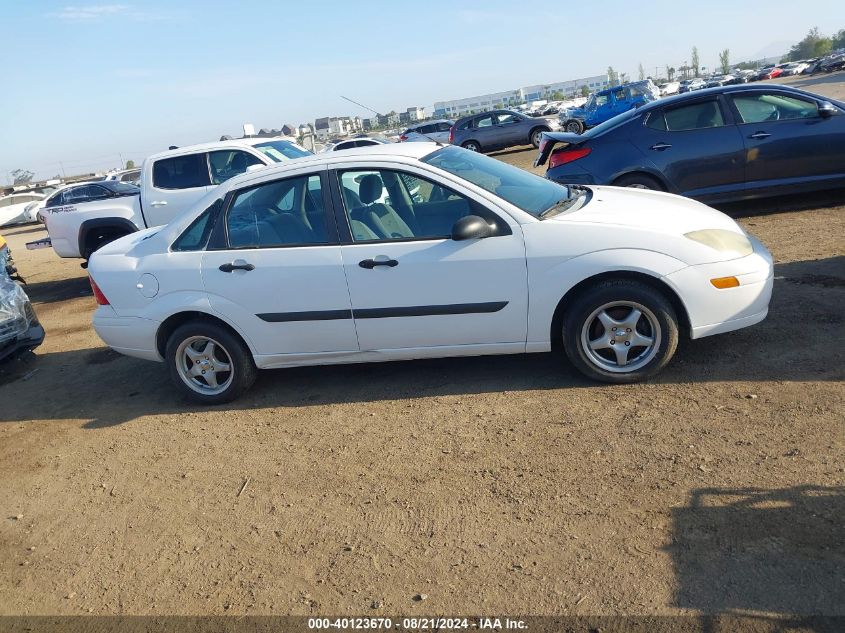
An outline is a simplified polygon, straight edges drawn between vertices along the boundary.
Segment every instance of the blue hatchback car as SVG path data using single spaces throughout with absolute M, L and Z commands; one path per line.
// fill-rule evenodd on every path
M 845 187 L 845 103 L 785 86 L 768 84 L 724 86 L 666 98 L 622 114 L 582 134 L 545 133 L 535 167 L 548 163 L 546 177 L 561 183 L 615 185 L 667 191 L 709 202 L 722 202 Z

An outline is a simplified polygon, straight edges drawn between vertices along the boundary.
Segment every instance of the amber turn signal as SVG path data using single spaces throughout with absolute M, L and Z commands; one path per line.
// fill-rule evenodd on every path
M 725 289 L 729 288 L 738 287 L 740 284 L 736 277 L 729 277 L 715 278 L 710 280 L 711 284 L 718 289 Z

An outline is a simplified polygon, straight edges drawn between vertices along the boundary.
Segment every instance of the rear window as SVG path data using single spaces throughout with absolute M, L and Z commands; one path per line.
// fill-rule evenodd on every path
M 153 166 L 153 186 L 162 189 L 184 189 L 202 187 L 210 185 L 206 153 L 198 153 L 162 159 L 155 162 Z
M 724 122 L 719 104 L 714 100 L 706 101 L 669 109 L 664 112 L 666 128 L 670 131 L 682 131 L 724 126 Z
M 172 246 L 172 251 L 196 251 L 204 249 L 207 243 L 213 227 L 218 212 L 222 204 L 222 199 L 218 199 L 211 204 L 203 213 L 198 216 L 184 232 L 179 236 Z

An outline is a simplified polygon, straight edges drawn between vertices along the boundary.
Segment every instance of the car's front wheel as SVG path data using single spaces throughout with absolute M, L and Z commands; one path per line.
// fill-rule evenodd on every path
M 612 183 L 614 186 L 659 191 L 663 191 L 664 189 L 658 180 L 646 174 L 635 173 L 622 176 Z
M 669 300 L 658 290 L 646 284 L 631 280 L 621 279 L 605 281 L 578 295 L 566 312 L 563 322 L 563 338 L 565 350 L 570 360 L 581 373 L 596 380 L 614 383 L 631 383 L 653 376 L 668 364 L 675 352 L 678 342 L 678 323 L 676 314 Z
M 569 133 L 580 134 L 584 131 L 584 126 L 582 122 L 576 119 L 571 119 L 566 121 L 564 125 L 564 130 Z
M 167 340 L 165 356 L 172 382 L 189 399 L 204 404 L 222 404 L 233 400 L 250 388 L 257 376 L 257 370 L 249 350 L 243 342 L 227 329 L 215 323 L 194 321 L 177 327 Z

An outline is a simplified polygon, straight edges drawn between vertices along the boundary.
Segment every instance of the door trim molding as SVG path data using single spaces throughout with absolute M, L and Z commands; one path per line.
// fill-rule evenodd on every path
M 356 318 L 361 319 L 408 317 L 447 315 L 480 314 L 499 312 L 508 305 L 508 301 L 450 304 L 377 308 L 366 308 L 350 310 L 332 310 L 293 312 L 263 313 L 255 315 L 261 320 L 272 323 L 285 322 L 339 320 Z

